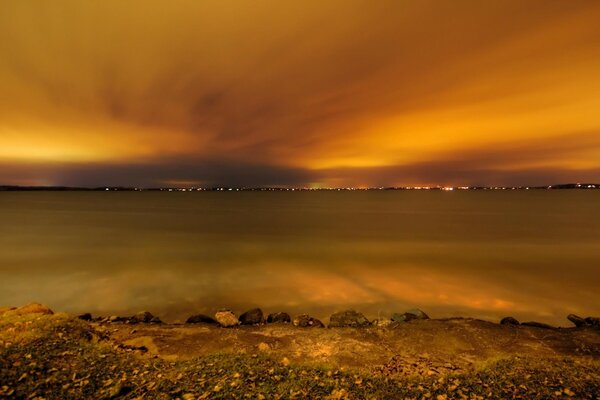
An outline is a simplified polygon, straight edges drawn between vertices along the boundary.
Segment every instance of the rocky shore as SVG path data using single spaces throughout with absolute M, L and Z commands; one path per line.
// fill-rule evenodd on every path
M 278 312 L 270 313 L 266 317 L 261 308 L 254 308 L 242 313 L 239 317 L 230 309 L 221 309 L 212 316 L 201 314 L 193 314 L 186 320 L 185 324 L 203 324 L 219 326 L 225 328 L 231 328 L 243 325 L 251 325 L 255 326 L 278 323 L 287 323 L 297 327 L 327 328 L 362 327 L 386 327 L 417 320 L 427 320 L 431 318 L 421 309 L 410 309 L 403 313 L 392 313 L 388 319 L 377 319 L 369 320 L 361 313 L 352 309 L 337 312 L 331 315 L 329 324 L 325 325 L 322 321 L 307 314 L 300 314 L 293 318 L 286 312 Z M 98 323 L 114 323 L 137 324 L 142 323 L 163 324 L 162 320 L 148 311 L 141 311 L 131 316 L 94 316 L 90 313 L 86 313 L 76 316 L 81 320 Z M 21 315 L 33 313 L 48 314 L 53 314 L 52 310 L 46 306 L 38 303 L 33 303 L 20 307 L 0 307 L 0 315 Z M 600 317 L 581 317 L 570 313 L 566 318 L 577 328 L 591 328 L 600 329 Z M 528 326 L 546 329 L 561 329 L 550 325 L 535 321 L 519 322 L 516 318 L 508 316 L 503 318 L 498 322 L 502 325 L 513 326 Z
M 95 316 L 88 314 L 76 316 L 55 312 L 40 303 L 16 308 L 0 308 L 0 398 L 21 399 L 147 399 L 398 399 L 411 398 L 454 399 L 513 398 L 596 398 L 600 390 L 600 330 L 597 318 L 569 315 L 573 328 L 558 328 L 535 322 L 520 323 L 509 316 L 498 323 L 466 318 L 431 319 L 424 311 L 416 309 L 394 314 L 385 319 L 371 320 L 355 309 L 332 313 L 327 324 L 307 314 L 292 316 L 285 312 L 266 313 L 257 308 L 238 314 L 224 308 L 213 315 L 194 314 L 181 324 L 166 324 L 147 310 L 130 316 Z

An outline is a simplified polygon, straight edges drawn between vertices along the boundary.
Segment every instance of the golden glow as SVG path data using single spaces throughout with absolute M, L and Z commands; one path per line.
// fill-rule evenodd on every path
M 460 0 L 450 3 L 405 0 L 370 3 L 359 1 L 302 2 L 182 1 L 167 6 L 161 1 L 100 2 L 86 3 L 64 0 L 46 6 L 27 0 L 0 4 L 0 167 L 18 164 L 23 168 L 0 174 L 0 182 L 45 178 L 33 166 L 48 162 L 61 169 L 48 174 L 59 179 L 68 168 L 93 163 L 97 172 L 107 165 L 169 165 L 169 176 L 148 170 L 148 182 L 180 181 L 226 183 L 230 176 L 239 176 L 242 183 L 339 186 L 456 184 L 554 183 L 558 179 L 584 180 L 595 177 L 600 166 L 600 29 L 600 2 Z M 110 183 L 121 174 L 111 171 L 89 185 Z M 257 168 L 255 175 L 244 177 L 249 165 Z

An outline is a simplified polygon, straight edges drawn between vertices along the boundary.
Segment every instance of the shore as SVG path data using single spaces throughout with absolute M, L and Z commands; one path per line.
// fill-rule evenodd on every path
M 298 317 L 283 322 L 240 325 L 227 328 L 210 321 L 181 324 L 165 324 L 147 313 L 125 318 L 82 318 L 31 306 L 23 312 L 4 312 L 0 317 L 0 398 L 70 398 L 245 399 L 329 398 L 334 399 L 458 398 L 596 398 L 600 390 L 600 330 L 590 325 L 568 328 L 499 323 L 463 318 L 441 319 L 414 318 L 401 322 L 369 322 L 354 327 L 336 326 L 336 322 L 362 322 L 359 312 L 345 312 L 332 319 L 334 327 L 319 328 L 317 324 L 301 326 Z

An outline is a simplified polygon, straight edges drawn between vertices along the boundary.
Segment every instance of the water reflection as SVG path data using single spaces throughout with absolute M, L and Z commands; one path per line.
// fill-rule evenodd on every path
M 34 300 L 45 302 L 57 309 L 75 312 L 127 313 L 146 308 L 168 320 L 182 319 L 192 312 L 211 312 L 224 305 L 240 311 L 256 305 L 267 310 L 308 311 L 322 318 L 337 309 L 353 306 L 373 317 L 416 306 L 427 310 L 430 315 L 439 317 L 458 315 L 495 319 L 505 315 L 567 325 L 565 315 L 571 312 L 587 315 L 599 313 L 593 308 L 599 295 L 600 227 L 594 220 L 600 212 L 599 192 L 441 192 L 173 193 L 0 193 L 0 304 L 19 304 Z

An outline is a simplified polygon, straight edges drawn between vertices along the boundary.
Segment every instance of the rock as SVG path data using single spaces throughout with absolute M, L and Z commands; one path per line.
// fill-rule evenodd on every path
M 155 316 L 150 320 L 150 323 L 158 323 L 158 324 L 162 323 L 162 321 L 159 317 Z
M 92 316 L 91 313 L 85 313 L 80 315 L 76 318 L 86 321 L 90 321 L 92 320 Z
M 218 311 L 215 315 L 215 320 L 223 327 L 231 327 L 236 326 L 240 324 L 240 322 L 233 312 L 229 310 L 220 310 L 222 311 Z
M 189 317 L 186 321 L 186 323 L 193 324 L 201 323 L 210 324 L 217 324 L 217 321 L 213 318 L 209 316 L 202 314 L 197 314 Z
M 540 328 L 545 329 L 554 329 L 556 328 L 552 326 L 547 324 L 533 321 L 528 321 L 530 322 L 524 322 L 520 324 L 523 326 L 527 326 Z
M 325 327 L 323 323 L 319 320 L 310 316 L 307 314 L 302 314 L 294 318 L 293 322 L 294 326 L 301 327 Z
M 107 396 L 104 398 L 109 399 L 115 399 L 119 397 L 123 396 L 131 392 L 133 389 L 129 386 L 124 385 L 122 382 L 118 382 L 117 384 L 108 389 Z
M 154 322 L 152 321 L 156 318 L 154 315 L 147 311 L 142 311 L 129 318 L 129 322 L 132 323 L 147 323 Z M 158 321 L 160 322 L 159 318 Z
M 573 323 L 576 327 L 584 327 L 588 325 L 588 324 L 585 319 L 574 314 L 569 314 L 567 317 L 567 319 Z
M 330 319 L 329 328 L 340 327 L 366 327 L 370 325 L 370 322 L 365 318 L 363 314 L 358 312 L 354 310 L 345 310 L 347 311 L 338 312 L 331 315 Z
M 113 315 L 108 317 L 108 322 L 115 322 L 119 321 L 119 317 L 115 315 Z
M 16 308 L 5 311 L 4 315 L 9 316 L 9 315 L 18 316 L 30 314 L 36 314 L 51 315 L 55 313 L 48 307 L 42 304 L 38 303 L 31 303 L 20 307 Z
M 402 314 L 396 313 L 392 314 L 391 319 L 394 322 L 407 322 L 418 319 L 423 320 L 429 319 L 429 316 L 420 309 L 412 309 Z
M 270 351 L 271 348 L 268 343 L 262 342 L 258 344 L 258 350 L 262 352 L 266 352 Z
M 520 325 L 519 321 L 516 319 L 512 317 L 504 317 L 500 322 L 501 325 L 514 325 L 512 326 Z
M 382 327 L 386 327 L 392 324 L 392 320 L 390 319 L 376 319 L 371 322 L 372 327 L 373 326 Z
M 267 323 L 291 323 L 291 318 L 289 314 L 284 312 L 278 312 L 276 313 L 272 313 L 268 315 L 267 319 Z
M 239 320 L 242 325 L 255 325 L 264 323 L 264 318 L 263 311 L 259 308 L 255 308 L 247 311 L 240 315 Z
M 397 313 L 391 314 L 391 318 L 392 322 L 396 322 L 398 323 L 403 322 L 407 322 L 417 318 L 414 314 L 405 313 L 401 314 Z
M 411 309 L 407 311 L 406 314 L 411 314 L 417 317 L 415 318 L 418 319 L 425 320 L 430 318 L 426 313 L 419 309 Z
M 600 318 L 598 317 L 587 317 L 586 319 L 585 317 L 585 322 L 589 325 L 596 328 L 600 328 Z

